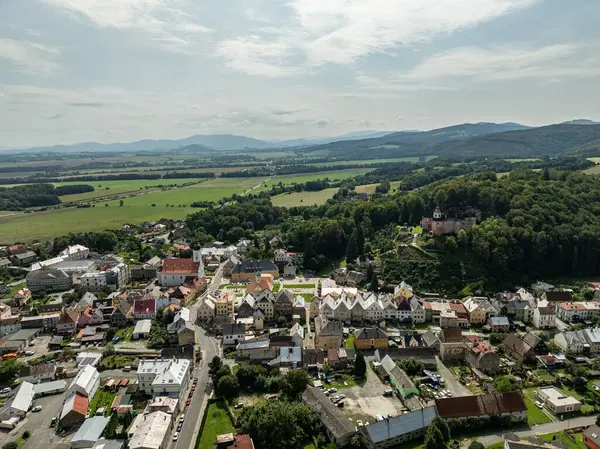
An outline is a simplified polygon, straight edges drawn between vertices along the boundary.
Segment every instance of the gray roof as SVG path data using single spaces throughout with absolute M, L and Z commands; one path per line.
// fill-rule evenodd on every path
M 32 251 L 26 251 L 26 252 L 14 255 L 14 257 L 15 257 L 20 260 L 32 257 L 36 257 L 36 253 Z
M 507 317 L 503 316 L 497 316 L 499 317 L 494 317 L 490 318 L 492 325 L 509 325 L 509 321 Z
M 150 332 L 152 321 L 148 319 L 144 320 L 141 320 L 137 321 L 134 330 L 133 334 L 148 333 Z
M 268 349 L 270 344 L 269 340 L 267 339 L 261 339 L 259 340 L 252 340 L 243 342 L 238 344 L 236 348 L 238 350 L 261 349 Z
M 15 333 L 10 336 L 9 339 L 11 341 L 15 341 L 20 340 L 25 341 L 30 339 L 38 334 L 42 330 L 40 329 L 21 329 Z
M 35 280 L 46 279 L 64 279 L 69 277 L 64 271 L 55 269 L 39 269 L 41 270 L 32 271 L 27 274 L 26 278 L 28 280 L 37 279 Z
M 236 335 L 245 334 L 245 324 L 225 323 L 223 326 L 223 335 Z
M 125 441 L 123 440 L 114 440 L 100 439 L 94 444 L 93 449 L 121 449 L 125 446 Z
M 430 425 L 436 415 L 435 405 L 405 414 L 367 425 L 365 429 L 369 437 L 375 444 L 407 434 L 425 428 Z
M 388 337 L 386 332 L 379 328 L 370 327 L 368 328 L 365 327 L 357 330 L 355 334 L 356 339 L 383 339 Z
M 3 406 L 0 410 L 0 414 L 6 414 L 4 413 L 12 408 L 26 413 L 33 400 L 34 394 L 33 384 L 26 382 L 22 382 L 17 389 L 15 393 Z
M 109 418 L 105 417 L 96 416 L 85 420 L 77 432 L 71 440 L 71 444 L 74 444 L 78 442 L 91 442 L 90 447 L 99 439 L 102 433 L 108 424 L 110 420 Z
M 67 389 L 67 384 L 65 380 L 55 380 L 57 381 L 46 382 L 44 383 L 34 384 L 34 391 L 35 395 L 42 395 L 50 392 L 57 391 L 63 391 Z
M 302 400 L 312 408 L 319 416 L 324 425 L 336 439 L 342 439 L 351 434 L 355 434 L 355 430 L 353 422 L 346 417 L 339 409 L 320 389 L 308 386 L 302 395 Z

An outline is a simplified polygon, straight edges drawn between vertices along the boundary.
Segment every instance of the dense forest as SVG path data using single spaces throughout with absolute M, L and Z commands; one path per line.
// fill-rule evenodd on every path
M 386 195 L 375 195 L 366 200 L 358 200 L 353 190 L 342 191 L 332 200 L 321 206 L 286 208 L 274 207 L 268 198 L 245 198 L 244 202 L 200 211 L 187 218 L 188 226 L 206 240 L 207 235 L 222 240 L 234 241 L 241 237 L 253 238 L 257 230 L 281 236 L 290 249 L 304 252 L 304 267 L 317 270 L 328 270 L 346 256 L 350 264 L 357 255 L 380 255 L 384 263 L 380 276 L 391 283 L 404 279 L 421 287 L 441 291 L 457 291 L 469 283 L 482 280 L 491 288 L 533 282 L 537 279 L 559 276 L 583 276 L 598 273 L 600 265 L 600 178 L 547 168 L 537 172 L 521 168 L 500 179 L 494 172 L 483 172 L 434 183 L 417 190 Z M 398 225 L 417 226 L 423 216 L 428 216 L 437 205 L 445 212 L 476 208 L 482 211 L 482 221 L 472 229 L 460 231 L 457 236 L 423 237 L 424 253 L 415 254 L 415 250 L 395 243 Z
M 14 211 L 29 207 L 44 206 L 60 204 L 60 201 L 54 188 L 51 184 L 34 184 L 32 185 L 26 185 L 9 188 L 0 188 L 0 210 L 7 210 Z
M 55 187 L 55 191 L 58 196 L 83 193 L 90 192 L 94 192 L 94 187 L 90 185 L 82 184 L 78 184 L 74 185 L 69 185 L 59 186 Z

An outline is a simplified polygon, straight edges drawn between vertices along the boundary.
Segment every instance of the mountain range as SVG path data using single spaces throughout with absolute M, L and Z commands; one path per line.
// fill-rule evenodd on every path
M 227 134 L 196 135 L 181 139 L 141 140 L 135 142 L 104 144 L 94 142 L 23 149 L 19 151 L 54 152 L 70 153 L 81 152 L 133 152 L 180 149 L 186 152 L 197 152 L 255 150 L 264 151 L 280 149 L 306 154 L 327 150 L 330 155 L 361 159 L 429 155 L 467 157 L 486 155 L 525 157 L 566 154 L 577 155 L 594 155 L 600 151 L 600 123 L 585 119 L 578 119 L 559 124 L 540 127 L 529 127 L 516 123 L 467 123 L 426 131 L 407 131 L 393 132 L 366 130 L 328 138 L 315 138 L 269 141 Z

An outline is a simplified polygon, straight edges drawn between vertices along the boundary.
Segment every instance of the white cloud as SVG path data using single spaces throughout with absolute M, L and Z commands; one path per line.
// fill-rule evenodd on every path
M 132 30 L 148 34 L 160 47 L 170 50 L 185 51 L 194 40 L 194 34 L 205 34 L 211 32 L 211 29 L 195 22 L 190 14 L 186 13 L 184 7 L 189 6 L 188 0 L 41 0 L 41 1 L 73 14 L 77 17 L 82 16 L 86 18 L 96 26 L 102 28 L 112 28 L 126 30 Z
M 445 80 L 457 78 L 468 78 L 473 80 L 486 81 L 509 80 L 533 78 L 543 78 L 547 80 L 554 80 L 568 78 L 584 78 L 600 75 L 600 59 L 593 56 L 586 58 L 584 53 L 591 50 L 591 54 L 596 54 L 600 46 L 588 44 L 558 44 L 535 48 L 496 47 L 492 48 L 464 47 L 453 49 L 447 52 L 434 55 L 399 78 L 400 81 L 411 82 L 418 84 L 435 80 Z
M 59 70 L 59 65 L 56 61 L 56 57 L 60 52 L 58 49 L 26 40 L 0 39 L 0 59 L 5 61 L 0 67 L 0 71 L 5 70 L 44 76 L 51 75 Z
M 392 52 L 398 45 L 411 45 L 427 41 L 439 36 L 484 23 L 511 12 L 531 6 L 540 0 L 328 0 L 290 0 L 291 16 L 287 21 L 283 19 L 277 31 L 270 30 L 264 35 L 264 30 L 258 30 L 247 36 L 223 41 L 217 54 L 228 60 L 228 65 L 234 69 L 254 75 L 284 76 L 294 72 L 289 70 L 292 58 L 300 56 L 302 66 L 313 67 L 328 63 L 349 64 L 369 54 Z M 271 54 L 274 43 L 279 48 L 275 57 Z M 244 56 L 240 57 L 240 48 L 243 48 Z

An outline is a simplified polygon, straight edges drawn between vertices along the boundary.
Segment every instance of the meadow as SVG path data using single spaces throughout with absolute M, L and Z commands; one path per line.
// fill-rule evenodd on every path
M 359 160 L 339 161 L 323 163 L 309 163 L 308 165 L 320 166 L 325 167 L 330 167 L 344 165 L 359 165 L 391 163 L 412 162 L 414 163 L 419 162 L 420 157 L 403 157 L 399 158 L 391 158 L 375 159 Z M 437 156 L 429 156 L 425 156 L 425 160 L 428 161 L 436 157 L 438 157 Z
M 270 199 L 275 206 L 287 207 L 310 206 L 323 204 L 335 194 L 338 190 L 338 188 L 331 188 L 319 191 L 309 192 L 307 191 L 290 193 L 286 193 L 274 196 Z
M 378 183 L 375 184 L 361 185 L 355 187 L 355 190 L 360 193 L 374 194 L 377 186 L 380 184 Z M 390 182 L 390 191 L 393 192 L 393 191 L 398 189 L 401 183 L 401 181 L 394 181 Z
M 361 168 L 359 169 L 351 169 L 332 171 L 328 171 L 312 173 L 306 173 L 275 176 L 268 181 L 263 183 L 262 187 L 258 190 L 270 189 L 271 186 L 281 183 L 286 184 L 296 184 L 305 183 L 309 181 L 321 180 L 327 178 L 330 180 L 342 180 L 362 175 L 373 170 L 374 169 Z
M 145 193 L 129 198 L 123 198 L 123 207 L 117 199 L 105 202 L 98 202 L 91 208 L 66 208 L 40 212 L 8 214 L 0 213 L 0 238 L 2 242 L 26 241 L 50 239 L 73 232 L 101 231 L 109 229 L 117 229 L 127 223 L 135 224 L 145 221 L 157 220 L 161 218 L 182 219 L 198 209 L 188 207 L 195 201 L 217 201 L 236 193 L 240 194 L 260 184 L 265 178 L 220 178 L 185 187 Z M 131 183 L 140 181 L 111 181 Z M 170 181 L 190 181 L 188 180 L 165 180 Z

